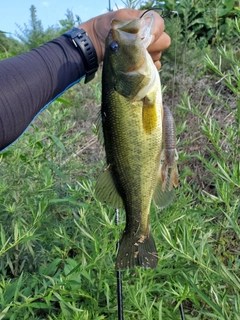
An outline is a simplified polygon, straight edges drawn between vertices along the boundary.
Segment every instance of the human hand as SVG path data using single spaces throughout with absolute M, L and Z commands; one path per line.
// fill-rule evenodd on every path
M 105 48 L 105 40 L 111 27 L 111 22 L 113 18 L 117 19 L 130 20 L 140 18 L 144 11 L 129 9 L 120 9 L 122 10 L 112 11 L 107 13 L 96 17 L 89 20 L 79 26 L 85 30 L 93 43 L 94 46 L 97 53 L 99 63 L 102 62 L 104 54 Z M 153 35 L 151 43 L 148 48 L 148 52 L 149 52 L 158 70 L 160 69 L 161 65 L 159 60 L 161 56 L 163 50 L 167 49 L 170 45 L 171 41 L 169 36 L 164 32 L 164 21 L 156 11 L 152 11 L 154 18 Z

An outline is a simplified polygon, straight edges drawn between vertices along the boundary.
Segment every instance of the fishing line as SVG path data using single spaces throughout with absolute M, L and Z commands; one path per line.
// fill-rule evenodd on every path
M 176 63 L 177 45 L 175 41 L 174 56 L 174 73 L 173 78 L 172 91 L 174 97 L 174 85 L 176 77 Z M 185 320 L 185 317 L 184 310 L 182 302 L 179 307 L 180 314 L 181 316 L 181 320 Z M 172 15 L 177 15 L 178 17 L 178 12 L 176 11 L 169 11 L 166 15 L 162 16 L 163 19 L 166 18 L 170 17 Z M 176 28 L 175 29 L 176 31 Z
M 119 270 L 116 271 L 117 287 L 117 292 L 118 310 L 118 320 L 124 320 L 123 315 L 123 305 L 122 288 L 122 282 L 121 271 Z M 119 209 L 115 209 L 115 225 L 118 226 L 119 222 Z M 118 239 L 116 246 L 116 250 L 118 251 L 120 245 L 120 241 Z
M 174 85 L 176 77 L 176 64 L 177 48 L 177 44 L 175 41 L 174 56 L 174 73 L 173 77 L 172 92 L 174 97 L 175 86 L 174 88 Z M 179 307 L 180 314 L 181 316 L 181 320 L 185 320 L 185 317 L 184 310 L 182 302 Z M 166 15 L 162 16 L 163 19 L 166 18 L 170 17 L 172 15 L 177 15 L 178 17 L 178 12 L 176 11 L 169 11 Z M 176 27 L 175 30 L 176 32 Z
M 141 18 L 148 12 L 154 10 L 152 11 L 161 10 L 162 12 L 161 17 L 164 19 L 170 17 L 172 15 L 177 15 L 178 17 L 178 12 L 176 11 L 170 11 L 165 15 L 163 15 L 164 9 L 159 7 L 153 7 L 147 10 L 142 14 L 140 18 Z M 174 60 L 174 70 L 173 83 L 172 87 L 173 97 L 174 95 L 174 86 L 176 75 L 176 53 L 177 47 L 176 49 L 176 44 L 175 42 L 175 46 L 174 51 L 175 51 Z M 184 310 L 183 308 L 183 304 L 181 303 L 179 307 L 180 314 L 181 316 L 181 320 L 185 320 Z
M 140 17 L 140 20 L 147 12 L 151 11 L 160 10 L 163 12 L 165 10 L 163 8 L 157 7 L 153 7 L 149 9 L 148 9 L 145 11 L 144 12 Z
M 140 17 L 140 20 L 147 12 L 151 11 L 155 11 L 159 10 L 163 12 L 162 13 L 164 12 L 164 8 L 158 7 L 153 7 L 149 9 L 148 9 L 145 11 L 144 12 Z M 165 15 L 159 15 L 164 19 L 172 15 L 178 15 L 178 12 L 176 11 L 170 11 Z
M 164 19 L 172 15 L 178 15 L 178 12 L 176 11 L 170 11 L 165 15 L 161 17 Z

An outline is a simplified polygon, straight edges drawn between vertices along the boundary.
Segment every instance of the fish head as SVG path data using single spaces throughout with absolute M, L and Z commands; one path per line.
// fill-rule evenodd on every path
M 152 36 L 152 29 L 154 21 L 154 17 L 152 13 L 148 12 L 140 18 L 132 20 L 125 20 L 113 19 L 111 23 L 111 29 L 106 39 L 104 63 L 108 65 L 108 76 L 116 91 L 120 94 L 133 100 L 138 94 L 139 91 L 151 81 L 152 75 L 152 68 L 155 68 L 152 60 L 147 50 L 147 48 L 151 42 Z

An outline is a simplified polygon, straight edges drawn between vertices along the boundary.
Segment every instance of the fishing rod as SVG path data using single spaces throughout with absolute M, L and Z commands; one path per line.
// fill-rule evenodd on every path
M 117 287 L 117 293 L 118 311 L 118 320 L 124 320 L 123 313 L 123 305 L 122 288 L 122 282 L 121 271 L 119 270 L 116 271 Z M 116 209 L 115 212 L 115 225 L 118 226 L 119 222 L 119 209 Z M 117 251 L 118 251 L 120 244 L 120 243 L 118 239 L 116 246 Z
M 183 308 L 183 304 L 181 303 L 179 307 L 180 314 L 181 316 L 181 320 L 185 320 L 184 309 Z

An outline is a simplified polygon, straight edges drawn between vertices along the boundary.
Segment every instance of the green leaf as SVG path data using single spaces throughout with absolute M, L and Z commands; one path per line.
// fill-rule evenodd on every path
M 224 315 L 221 310 L 219 306 L 214 303 L 206 294 L 195 285 L 185 273 L 183 273 L 184 278 L 189 282 L 192 287 L 199 295 L 207 304 L 209 306 L 220 316 L 224 319 Z
M 236 0 L 223 0 L 223 4 L 228 8 L 230 8 L 231 11 L 234 7 L 234 3 L 235 5 Z
M 47 136 L 55 143 L 57 147 L 63 151 L 65 153 L 67 153 L 65 147 L 58 137 L 57 137 L 54 135 L 46 133 Z
M 38 302 L 34 302 L 30 304 L 29 307 L 39 309 L 49 309 L 49 307 L 46 303 Z
M 19 295 L 19 291 L 22 284 L 23 273 L 22 273 L 16 282 L 17 282 L 17 284 L 15 288 L 14 297 L 14 302 L 16 303 L 18 299 Z
M 54 162 L 48 162 L 49 167 L 57 174 L 57 176 L 61 178 L 62 180 L 63 178 L 63 181 L 69 182 L 69 177 L 64 174 L 57 166 Z
M 69 101 L 62 98 L 58 98 L 55 100 L 63 104 L 67 105 L 72 106 L 72 103 Z
M 88 205 L 83 203 L 77 202 L 74 198 L 66 197 L 65 198 L 59 199 L 60 198 L 56 199 L 51 199 L 49 202 L 49 203 L 54 204 L 66 203 L 70 203 L 74 205 L 77 205 L 83 207 L 87 207 Z
M 72 313 L 72 310 L 69 309 L 67 305 L 64 301 L 60 301 L 60 304 L 61 310 L 63 314 L 65 319 L 69 319 L 73 318 L 72 315 L 73 317 Z
M 5 315 L 7 315 L 7 311 L 9 310 L 10 306 L 11 305 L 8 306 L 1 311 L 0 316 L 0 320 L 4 319 Z
M 41 273 L 44 275 L 50 276 L 56 273 L 57 269 L 57 267 L 62 260 L 63 259 L 57 258 L 53 260 L 46 268 L 41 270 Z
M 231 7 L 223 8 L 224 7 L 219 7 L 217 10 L 217 15 L 218 17 L 222 17 L 228 14 L 232 9 Z

